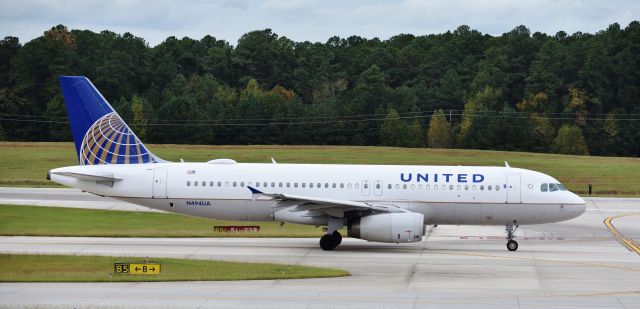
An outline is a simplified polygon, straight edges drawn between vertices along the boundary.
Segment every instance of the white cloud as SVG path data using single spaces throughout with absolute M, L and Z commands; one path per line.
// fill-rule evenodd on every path
M 130 32 L 147 40 L 152 45 L 158 44 L 168 36 L 200 38 L 207 34 L 226 40 L 234 44 L 241 35 L 252 30 L 271 28 L 277 33 L 298 41 L 310 40 L 323 42 L 333 35 L 344 37 L 355 35 L 385 39 L 400 33 L 412 33 L 416 35 L 444 32 L 465 24 L 484 33 L 499 35 L 521 24 L 529 27 L 533 32 L 538 31 L 554 34 L 561 29 L 571 34 L 576 31 L 593 32 L 605 29 L 609 24 L 617 22 L 624 26 L 640 16 L 640 2 L 629 0 L 607 1 L 573 0 L 540 0 L 522 1 L 500 0 L 454 0 L 434 1 L 408 0 L 404 1 L 362 0 L 341 1 L 337 0 L 220 0 L 214 1 L 196 0 L 174 1 L 162 0 L 154 1 L 132 0 L 95 1 L 51 0 L 24 0 L 18 1 L 0 0 L 0 36 L 18 36 L 22 43 L 35 38 L 54 25 L 63 24 L 70 28 L 97 31 L 108 29 L 119 33 Z

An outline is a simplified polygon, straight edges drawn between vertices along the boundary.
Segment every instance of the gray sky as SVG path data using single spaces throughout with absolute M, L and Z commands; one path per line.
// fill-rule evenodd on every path
M 93 31 L 110 30 L 120 33 L 128 32 L 146 39 L 152 47 L 170 36 L 200 38 L 207 34 L 226 40 L 235 45 L 240 36 L 248 31 L 270 28 L 276 33 L 296 41 L 317 41 L 324 42 L 333 35 L 344 37 L 357 35 L 369 38 L 378 37 L 384 40 L 399 33 L 409 33 L 419 35 L 444 32 L 465 24 L 484 33 L 499 35 L 521 24 L 527 26 L 533 32 L 539 31 L 552 34 L 562 29 L 570 34 L 578 31 L 594 33 L 617 21 L 624 29 L 631 20 L 640 20 L 640 1 L 630 0 L 501 0 L 401 0 L 395 1 L 369 0 L 209 0 L 157 1 L 125 0 L 78 1 L 70 0 L 0 0 L 0 36 L 18 36 L 23 43 L 39 36 L 54 25 L 63 24 L 72 29 L 88 29 Z

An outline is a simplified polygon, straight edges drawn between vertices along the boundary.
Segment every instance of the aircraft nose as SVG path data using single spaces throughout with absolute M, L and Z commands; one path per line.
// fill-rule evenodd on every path
M 587 206 L 585 200 L 579 196 L 573 193 L 569 193 L 573 196 L 571 196 L 572 209 L 576 214 L 576 216 L 582 215 L 586 210 Z

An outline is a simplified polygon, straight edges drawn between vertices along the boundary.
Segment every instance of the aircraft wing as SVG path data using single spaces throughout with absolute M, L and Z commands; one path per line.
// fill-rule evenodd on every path
M 274 207 L 283 208 L 290 207 L 289 211 L 295 212 L 300 211 L 307 211 L 316 212 L 320 211 L 326 213 L 330 212 L 335 213 L 336 211 L 341 212 L 352 210 L 365 210 L 369 211 L 393 213 L 400 212 L 408 212 L 404 209 L 391 204 L 379 204 L 368 202 L 362 202 L 346 200 L 331 199 L 308 196 L 296 195 L 281 193 L 266 193 L 249 186 L 249 189 L 254 197 L 261 196 L 271 197 L 285 203 L 277 203 Z

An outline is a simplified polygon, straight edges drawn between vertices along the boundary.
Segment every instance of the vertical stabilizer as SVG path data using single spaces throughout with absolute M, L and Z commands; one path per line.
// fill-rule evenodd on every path
M 80 165 L 153 163 L 164 161 L 151 153 L 135 134 L 114 110 L 106 100 L 89 80 L 82 76 L 61 76 L 60 81 L 70 122 Z

